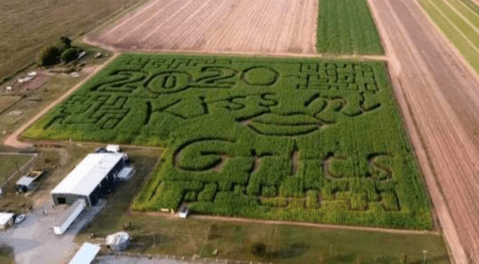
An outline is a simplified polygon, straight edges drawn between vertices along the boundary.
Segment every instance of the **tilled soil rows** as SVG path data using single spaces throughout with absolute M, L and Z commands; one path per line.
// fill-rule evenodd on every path
M 370 0 L 371 4 L 385 42 L 390 61 L 391 77 L 413 141 L 440 222 L 456 263 L 468 263 L 466 253 L 474 264 L 479 262 L 479 223 L 476 219 L 479 215 L 479 183 L 478 178 L 479 166 L 479 136 L 477 132 L 479 128 L 479 81 L 455 49 L 439 34 L 415 1 L 397 0 Z M 436 181 L 439 185 L 446 202 L 437 188 Z
M 295 1 L 283 0 L 226 0 L 222 1 L 212 0 L 180 0 L 176 1 L 162 0 L 154 0 L 136 12 L 126 16 L 116 23 L 90 38 L 90 41 L 104 44 L 121 49 L 156 50 L 199 51 L 224 52 L 257 52 L 280 53 L 301 53 L 314 54 L 316 50 L 316 24 L 318 12 L 318 1 L 312 0 Z

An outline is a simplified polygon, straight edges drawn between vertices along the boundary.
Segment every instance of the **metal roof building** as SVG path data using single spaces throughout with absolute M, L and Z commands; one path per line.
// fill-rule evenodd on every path
M 113 184 L 119 173 L 124 166 L 124 159 L 126 155 L 122 153 L 94 153 L 86 156 L 51 192 L 54 204 L 72 204 L 77 198 L 83 198 L 89 207 L 93 205 L 98 201 L 100 195 Z
M 12 213 L 8 213 L 0 212 L 0 230 L 6 229 L 7 228 L 11 225 L 13 224 L 13 220 L 14 214 Z
M 17 191 L 24 192 L 26 192 L 34 188 L 33 181 L 34 183 L 35 178 L 23 176 L 16 182 L 16 187 Z
M 85 242 L 69 263 L 70 264 L 89 264 L 93 262 L 101 248 L 100 247 L 99 245 L 91 244 L 92 243 Z

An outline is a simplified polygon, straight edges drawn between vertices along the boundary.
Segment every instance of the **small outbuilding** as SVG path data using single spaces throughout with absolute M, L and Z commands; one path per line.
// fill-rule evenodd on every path
M 34 188 L 34 184 L 33 183 L 35 179 L 35 178 L 23 176 L 16 182 L 16 190 L 19 192 L 27 192 L 33 189 Z
M 120 146 L 118 145 L 107 145 L 106 147 L 106 151 L 110 152 L 114 152 L 117 153 L 121 152 Z
M 72 259 L 69 263 L 70 264 L 91 264 L 94 260 L 98 254 L 101 248 L 99 245 L 92 244 L 87 242 L 85 242 Z
M 118 176 L 118 173 L 125 167 L 125 163 L 127 156 L 123 153 L 94 153 L 87 155 L 51 192 L 52 197 L 55 205 L 66 204 L 71 204 L 80 198 L 85 200 L 87 206 L 91 206 L 95 205 L 102 195 L 108 191 L 115 182 Z
M 130 244 L 130 238 L 127 232 L 117 232 L 106 237 L 106 245 L 110 248 L 115 251 L 120 251 L 124 250 L 128 248 Z
M 13 222 L 14 214 L 12 213 L 0 212 L 0 230 L 4 230 L 6 229 L 13 224 Z

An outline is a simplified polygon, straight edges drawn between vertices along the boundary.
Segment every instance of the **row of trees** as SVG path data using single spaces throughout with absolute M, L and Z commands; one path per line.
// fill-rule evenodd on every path
M 49 66 L 54 65 L 60 62 L 67 63 L 77 58 L 78 55 L 81 50 L 71 45 L 72 41 L 68 37 L 62 36 L 57 42 L 51 45 L 45 47 L 38 53 L 37 58 L 37 64 L 40 66 Z

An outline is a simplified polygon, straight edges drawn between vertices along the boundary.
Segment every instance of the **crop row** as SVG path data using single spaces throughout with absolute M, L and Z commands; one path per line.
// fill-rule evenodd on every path
M 317 35 L 317 48 L 319 53 L 346 54 L 384 54 L 380 39 L 372 17 L 366 0 L 319 0 L 319 13 Z

